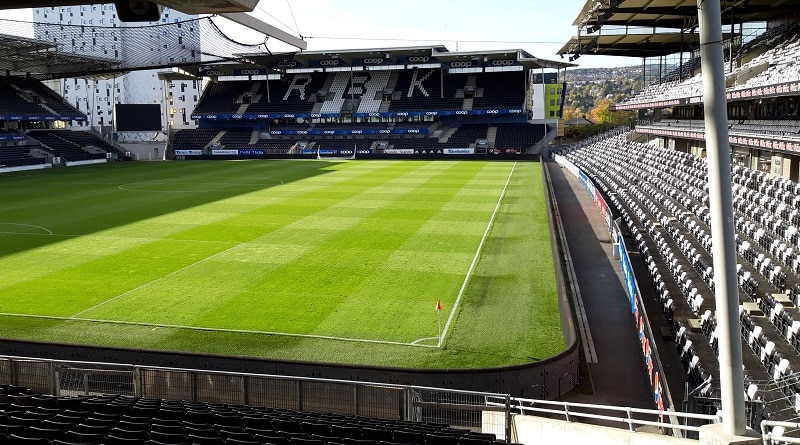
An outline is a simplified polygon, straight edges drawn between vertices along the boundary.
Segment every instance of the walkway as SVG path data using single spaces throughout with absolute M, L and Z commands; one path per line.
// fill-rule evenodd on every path
M 633 318 L 625 291 L 619 263 L 612 255 L 612 240 L 604 221 L 584 187 L 575 177 L 552 161 L 543 161 L 549 170 L 566 238 L 595 351 L 596 363 L 588 363 L 593 394 L 574 393 L 566 397 L 568 401 L 576 402 L 646 408 L 654 408 L 652 391 L 648 380 Z M 675 347 L 671 342 L 658 339 L 658 348 L 667 377 L 676 411 L 680 410 L 684 392 L 682 367 Z M 657 306 L 647 304 L 647 311 L 655 332 L 667 324 Z M 639 262 L 638 251 L 629 251 L 633 265 Z M 648 303 L 647 288 L 642 290 Z

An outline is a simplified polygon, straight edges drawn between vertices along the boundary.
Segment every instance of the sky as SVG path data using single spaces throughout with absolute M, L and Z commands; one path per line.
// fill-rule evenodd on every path
M 473 51 L 495 49 L 524 49 L 536 57 L 551 60 L 563 60 L 555 53 L 578 31 L 572 24 L 586 0 L 402 0 L 395 2 L 376 0 L 261 0 L 251 15 L 269 24 L 305 38 L 308 43 L 308 50 L 340 50 L 362 48 L 385 48 L 407 46 L 444 45 L 451 51 Z M 584 55 L 577 62 L 580 67 L 608 67 L 640 65 L 641 59 Z M 231 39 L 246 43 L 261 43 L 264 37 L 225 21 L 214 20 Z M 3 10 L 2 17 L 7 19 L 32 21 L 31 9 Z M 266 43 L 271 52 L 291 51 L 292 47 L 272 39 Z

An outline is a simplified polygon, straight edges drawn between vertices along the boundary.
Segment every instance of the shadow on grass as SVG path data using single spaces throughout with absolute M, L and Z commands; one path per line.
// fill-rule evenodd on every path
M 79 236 L 84 236 L 204 205 L 253 192 L 271 189 L 284 184 L 326 174 L 336 162 L 283 160 L 277 161 L 258 161 L 240 162 L 212 161 L 149 163 L 119 163 L 2 174 L 0 178 L 0 257 L 48 245 Z

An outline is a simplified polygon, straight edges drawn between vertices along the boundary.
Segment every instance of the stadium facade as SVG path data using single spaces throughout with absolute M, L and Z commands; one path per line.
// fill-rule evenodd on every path
M 120 21 L 113 3 L 37 8 L 33 9 L 35 39 L 54 42 L 62 52 L 103 59 L 128 59 L 131 51 L 147 51 L 152 59 L 160 65 L 186 61 L 176 60 L 172 56 L 176 51 L 200 54 L 199 28 L 192 29 L 187 26 L 178 39 L 155 28 L 143 38 L 141 33 L 136 35 L 136 42 L 130 42 L 132 34 L 121 32 L 125 28 L 139 28 L 162 24 L 186 22 L 198 17 L 165 7 L 160 22 L 144 23 Z M 154 140 L 166 140 L 165 134 L 158 132 L 115 132 L 114 109 L 116 104 L 161 104 L 162 128 L 188 128 L 196 125 L 190 115 L 197 103 L 202 87 L 201 79 L 174 79 L 163 74 L 163 70 L 150 69 L 103 75 L 68 78 L 49 81 L 48 85 L 63 96 L 66 101 L 87 116 L 87 121 L 71 121 L 67 126 L 89 127 L 106 136 L 116 133 L 116 139 L 122 142 Z M 49 25 L 86 26 L 92 31 L 76 35 L 72 33 L 59 32 Z

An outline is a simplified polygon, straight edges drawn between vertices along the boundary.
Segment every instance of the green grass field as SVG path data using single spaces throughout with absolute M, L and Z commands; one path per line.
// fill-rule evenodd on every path
M 531 162 L 433 161 L 258 161 L 122 163 L 0 175 L 0 336 L 61 342 L 418 368 L 477 368 L 521 364 L 553 356 L 563 348 L 540 164 Z M 436 300 L 444 306 L 437 322 Z M 438 347 L 438 324 L 444 335 Z

